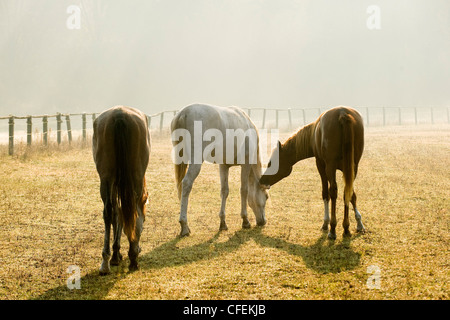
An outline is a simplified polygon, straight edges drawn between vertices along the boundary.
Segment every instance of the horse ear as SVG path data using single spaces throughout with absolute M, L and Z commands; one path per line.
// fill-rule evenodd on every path
M 282 147 L 282 146 L 279 140 L 278 139 L 277 147 L 280 151 Z

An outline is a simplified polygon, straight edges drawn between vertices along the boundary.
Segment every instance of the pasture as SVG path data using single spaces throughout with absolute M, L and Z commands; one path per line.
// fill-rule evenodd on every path
M 292 174 L 271 188 L 266 210 L 267 226 L 256 227 L 253 212 L 248 209 L 252 229 L 241 230 L 239 183 L 239 168 L 230 168 L 230 193 L 227 204 L 228 231 L 219 232 L 220 187 L 218 165 L 204 165 L 191 193 L 188 215 L 192 236 L 180 238 L 179 205 L 170 155 L 171 147 L 169 135 L 153 134 L 151 157 L 146 177 L 149 199 L 141 242 L 140 271 L 128 273 L 128 241 L 122 237 L 122 251 L 125 260 L 107 276 L 99 276 L 104 227 L 98 177 L 90 149 L 65 146 L 29 149 L 20 146 L 15 156 L 7 156 L 7 146 L 0 150 L 0 299 L 449 299 L 450 191 L 450 125 L 424 126 L 366 127 L 365 147 L 355 184 L 359 207 L 366 230 L 366 234 L 355 234 L 356 223 L 352 211 L 350 217 L 351 238 L 342 238 L 343 227 L 342 174 L 338 172 L 337 239 L 331 242 L 321 230 L 323 215 L 320 179 L 313 158 L 295 164 Z M 81 289 L 69 290 L 66 285 L 70 265 L 79 266 L 81 274 Z

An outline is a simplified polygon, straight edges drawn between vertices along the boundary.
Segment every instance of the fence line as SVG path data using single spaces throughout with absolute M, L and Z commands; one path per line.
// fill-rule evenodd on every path
M 14 155 L 14 130 L 15 120 L 26 120 L 27 128 L 27 145 L 30 146 L 32 142 L 33 119 L 42 119 L 43 141 L 44 146 L 48 146 L 48 122 L 49 118 L 56 118 L 56 122 L 57 144 L 60 145 L 62 141 L 62 123 L 65 119 L 68 142 L 71 145 L 73 138 L 71 124 L 71 117 L 81 116 L 82 126 L 82 145 L 85 146 L 87 139 L 87 117 L 90 116 L 93 123 L 98 113 L 68 113 L 66 114 L 58 113 L 53 115 L 17 116 L 12 115 L 0 117 L 0 120 L 8 120 L 9 132 L 9 142 L 8 155 Z M 388 119 L 396 118 L 395 125 L 401 125 L 405 124 L 405 112 L 413 110 L 412 123 L 419 124 L 419 114 L 428 113 L 431 124 L 435 124 L 437 114 L 435 109 L 446 110 L 444 117 L 441 113 L 440 123 L 444 123 L 442 119 L 446 117 L 448 123 L 450 123 L 450 107 L 355 107 L 362 115 L 365 120 L 365 125 L 380 125 L 384 126 L 389 125 Z M 267 129 L 271 127 L 278 129 L 281 127 L 280 122 L 284 113 L 284 119 L 287 125 L 282 128 L 291 131 L 294 127 L 294 120 L 297 120 L 295 125 L 305 125 L 313 121 L 324 111 L 328 109 L 322 108 L 287 108 L 283 109 L 267 108 L 246 108 L 248 115 L 256 122 L 256 112 L 262 112 L 262 116 L 260 129 Z M 168 119 L 164 114 L 175 116 L 177 110 L 163 111 L 147 116 L 150 129 L 153 118 L 159 118 L 159 132 L 162 132 Z M 269 112 L 275 112 L 275 119 L 269 118 L 275 121 L 274 125 L 267 121 Z M 377 110 L 379 119 L 381 112 L 381 120 L 374 121 L 375 113 Z M 300 113 L 301 117 L 293 117 L 294 112 Z M 391 115 L 393 110 L 396 115 Z

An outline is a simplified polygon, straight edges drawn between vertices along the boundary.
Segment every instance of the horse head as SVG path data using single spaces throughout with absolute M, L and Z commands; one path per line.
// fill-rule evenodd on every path
M 289 152 L 283 148 L 282 144 L 278 141 L 277 147 L 273 151 L 266 170 L 259 181 L 262 188 L 268 189 L 275 184 L 284 178 L 290 175 L 293 168 L 291 159 L 290 161 L 291 156 Z
M 256 172 L 252 171 L 249 178 L 249 185 L 248 183 L 249 188 L 248 193 L 248 203 L 255 215 L 257 226 L 264 226 L 267 221 L 265 217 L 265 209 L 266 203 L 269 197 L 269 194 L 266 187 L 261 185 L 259 182 L 261 174 L 260 172 Z

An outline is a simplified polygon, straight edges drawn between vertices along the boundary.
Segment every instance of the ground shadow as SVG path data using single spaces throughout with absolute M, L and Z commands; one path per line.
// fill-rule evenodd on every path
M 316 241 L 313 245 L 308 246 L 304 246 L 287 241 L 283 239 L 266 236 L 260 232 L 253 239 L 262 246 L 276 248 L 285 251 L 291 255 L 300 256 L 303 260 L 307 268 L 308 268 L 320 273 L 337 273 L 353 269 L 360 265 L 360 260 L 361 254 L 353 250 L 350 245 L 352 237 L 344 237 L 341 243 L 337 244 L 333 241 L 329 241 L 326 233 L 323 233 Z
M 243 229 L 229 235 L 229 239 L 224 242 L 217 242 L 221 232 L 216 233 L 209 240 L 192 246 L 180 248 L 178 244 L 183 238 L 177 237 L 155 248 L 149 252 L 139 257 L 140 270 L 158 269 L 189 264 L 203 260 L 211 259 L 234 251 L 251 239 L 261 246 L 282 250 L 292 255 L 301 257 L 305 263 L 306 267 L 320 273 L 337 273 L 356 268 L 360 263 L 360 253 L 354 251 L 351 247 L 351 237 L 344 237 L 341 243 L 327 240 L 327 235 L 323 232 L 313 245 L 305 246 L 290 242 L 284 239 L 264 235 L 261 227 L 255 227 L 251 229 Z M 129 259 L 125 259 L 119 267 L 113 267 L 110 275 L 100 276 L 97 270 L 81 278 L 82 289 L 76 290 L 70 290 L 64 285 L 49 290 L 37 298 L 46 300 L 55 299 L 103 299 L 116 282 L 126 277 L 128 273 L 126 267 Z
M 66 283 L 60 286 L 51 289 L 36 297 L 32 298 L 32 300 L 87 300 L 85 299 L 94 300 L 100 300 L 104 298 L 115 284 L 117 282 L 127 276 L 127 269 L 125 269 L 124 264 L 118 267 L 112 267 L 112 273 L 105 276 L 100 276 L 98 269 L 80 278 L 81 289 L 69 289 Z M 66 277 L 70 277 L 68 273 Z
M 335 273 L 353 269 L 360 264 L 360 253 L 354 251 L 350 244 L 352 237 L 344 237 L 341 243 L 337 244 L 333 241 L 328 241 L 326 233 L 322 233 L 315 243 L 310 246 L 304 246 L 290 242 L 280 238 L 267 236 L 262 233 L 263 228 L 257 227 L 250 229 L 242 229 L 232 234 L 226 242 L 216 242 L 220 234 L 218 231 L 211 239 L 199 244 L 183 248 L 178 248 L 177 243 L 182 239 L 178 237 L 157 247 L 147 254 L 140 257 L 141 269 L 151 269 L 168 267 L 182 265 L 213 258 L 236 250 L 243 244 L 252 239 L 258 244 L 265 247 L 269 247 L 285 251 L 289 254 L 302 257 L 307 267 L 321 273 Z

